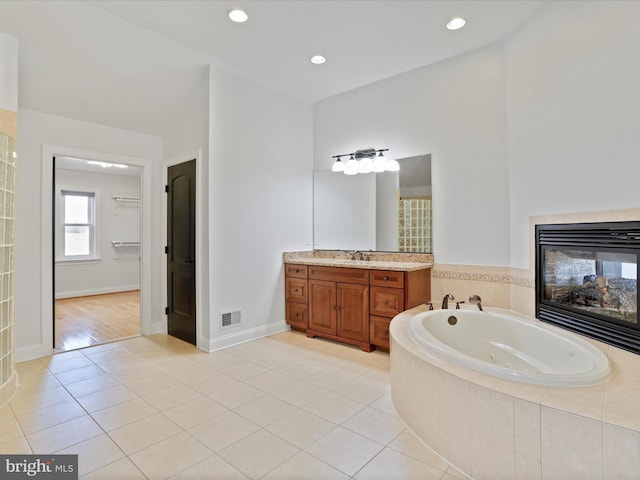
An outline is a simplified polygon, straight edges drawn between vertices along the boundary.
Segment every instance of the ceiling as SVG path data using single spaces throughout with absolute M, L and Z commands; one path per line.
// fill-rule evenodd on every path
M 294 97 L 310 103 L 504 39 L 535 15 L 548 2 L 535 0 L 461 1 L 413 0 L 290 1 L 254 0 L 213 1 L 167 0 L 12 1 L 0 1 L 0 31 L 18 36 L 20 44 L 20 107 L 160 136 L 170 127 L 170 120 L 198 84 L 206 79 L 207 65 L 212 64 Z M 250 15 L 246 24 L 236 24 L 228 20 L 227 11 L 238 6 Z M 462 30 L 448 31 L 444 25 L 454 16 L 463 16 L 468 23 Z M 308 58 L 319 53 L 328 58 L 324 65 L 312 65 Z

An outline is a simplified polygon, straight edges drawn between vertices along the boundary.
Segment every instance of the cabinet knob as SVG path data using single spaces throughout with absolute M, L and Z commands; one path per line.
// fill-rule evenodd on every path
M 385 305 L 389 304 L 388 303 L 388 300 L 384 300 L 383 303 Z
M 388 276 L 384 276 L 383 279 L 384 281 L 388 281 L 389 279 L 389 277 Z
M 300 270 L 298 269 L 293 270 L 296 272 L 294 273 L 299 273 Z
M 295 293 L 298 293 L 299 290 L 297 289 L 293 289 L 294 294 Z

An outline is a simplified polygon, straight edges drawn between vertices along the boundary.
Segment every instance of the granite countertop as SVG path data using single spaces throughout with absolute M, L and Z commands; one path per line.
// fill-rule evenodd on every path
M 433 261 L 427 261 L 417 262 L 415 261 L 404 261 L 401 258 L 396 260 L 374 258 L 377 255 L 372 255 L 371 260 L 352 260 L 348 258 L 333 258 L 324 256 L 320 257 L 294 253 L 292 254 L 285 254 L 284 259 L 285 263 L 325 266 L 352 268 L 358 268 L 374 270 L 414 271 L 433 267 Z

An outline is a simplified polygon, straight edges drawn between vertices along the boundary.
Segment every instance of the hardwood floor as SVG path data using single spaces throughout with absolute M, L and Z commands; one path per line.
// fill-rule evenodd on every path
M 109 294 L 55 300 L 55 352 L 67 351 L 116 340 L 140 334 L 140 290 Z

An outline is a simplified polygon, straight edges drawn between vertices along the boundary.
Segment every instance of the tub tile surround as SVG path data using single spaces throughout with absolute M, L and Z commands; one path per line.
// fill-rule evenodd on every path
M 508 381 L 466 369 L 426 353 L 410 336 L 407 325 L 412 316 L 427 309 L 421 305 L 398 316 L 391 323 L 391 388 L 394 404 L 404 420 L 423 441 L 455 466 L 476 480 L 489 479 L 637 479 L 640 469 L 640 356 L 590 339 L 585 339 L 601 348 L 612 364 L 613 375 L 607 383 L 590 387 L 549 387 Z

